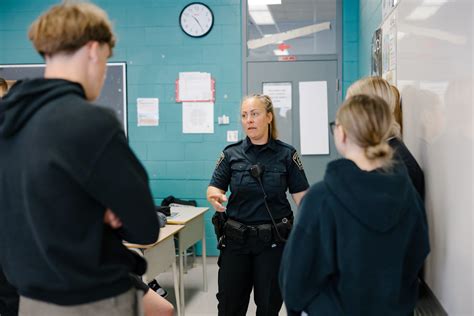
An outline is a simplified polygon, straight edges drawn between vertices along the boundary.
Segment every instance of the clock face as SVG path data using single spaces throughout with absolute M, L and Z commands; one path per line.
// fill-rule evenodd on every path
M 209 7 L 202 3 L 195 2 L 187 5 L 182 11 L 180 15 L 180 25 L 183 31 L 188 35 L 192 37 L 202 37 L 208 34 L 211 30 L 213 26 L 214 21 L 214 17 L 212 12 Z

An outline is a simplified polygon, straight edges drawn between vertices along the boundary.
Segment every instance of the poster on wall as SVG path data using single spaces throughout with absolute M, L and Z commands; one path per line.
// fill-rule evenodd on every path
M 379 27 L 374 33 L 372 40 L 371 49 L 372 53 L 371 62 L 371 75 L 374 76 L 382 76 L 382 31 Z
M 387 18 L 382 25 L 381 30 L 382 28 L 382 77 L 388 81 L 392 84 L 396 85 L 397 51 L 397 26 L 396 11 L 393 11 Z
M 274 108 L 279 108 L 279 113 L 282 117 L 286 117 L 286 112 L 292 109 L 292 82 L 275 82 L 271 83 L 269 82 L 267 83 L 263 83 L 263 94 L 267 95 L 271 98 Z
M 137 126 L 159 126 L 159 98 L 137 98 Z

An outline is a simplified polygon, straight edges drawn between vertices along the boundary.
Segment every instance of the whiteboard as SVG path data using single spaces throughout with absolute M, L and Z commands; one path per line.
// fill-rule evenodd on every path
M 122 124 L 125 134 L 127 134 L 127 98 L 126 63 L 122 62 L 107 63 L 107 75 L 99 98 L 93 103 L 111 109 L 116 113 L 117 117 Z M 5 64 L 0 66 L 0 77 L 10 81 L 10 80 L 14 81 L 26 78 L 38 78 L 43 77 L 45 65 L 43 64 Z
M 473 298 L 474 270 L 474 252 L 473 157 L 474 142 L 473 123 L 473 47 L 473 7 L 472 0 L 440 0 L 436 1 L 416 0 L 401 0 L 397 8 L 397 83 L 402 95 L 403 105 L 404 141 L 419 162 L 425 173 L 426 187 L 426 206 L 430 231 L 431 253 L 427 259 L 425 280 L 449 315 L 474 315 Z

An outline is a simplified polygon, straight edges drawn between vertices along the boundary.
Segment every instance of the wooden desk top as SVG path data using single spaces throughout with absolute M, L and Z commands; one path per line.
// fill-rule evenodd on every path
M 129 248 L 134 248 L 147 249 L 152 247 L 158 244 L 162 241 L 174 235 L 178 232 L 183 228 L 184 228 L 184 225 L 165 225 L 167 226 L 161 228 L 158 240 L 155 243 L 146 245 L 127 243 L 129 242 L 124 242 L 124 245 Z
M 174 225 L 178 224 L 179 225 L 183 225 L 187 223 L 198 216 L 206 212 L 210 208 L 206 207 L 191 207 L 184 206 L 182 207 L 171 207 L 170 212 L 171 210 L 171 216 L 167 217 L 167 223 L 170 224 Z

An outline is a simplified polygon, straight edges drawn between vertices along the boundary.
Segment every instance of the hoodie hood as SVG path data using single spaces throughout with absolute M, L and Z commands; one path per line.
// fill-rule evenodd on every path
M 80 84 L 61 79 L 49 79 L 40 78 L 36 79 L 30 79 L 18 81 L 10 90 L 6 96 L 0 100 L 0 137 L 5 138 L 11 137 L 17 133 L 33 115 L 36 111 L 53 99 L 57 99 L 65 95 L 76 94 L 81 97 L 85 98 L 84 90 Z
M 360 169 L 352 160 L 342 159 L 329 163 L 324 179 L 330 191 L 343 206 L 345 210 L 358 220 L 362 224 L 372 230 L 380 232 L 387 232 L 399 223 L 404 216 L 406 212 L 413 203 L 413 189 L 405 167 L 401 164 L 396 162 L 392 170 L 388 171 L 384 171 L 379 169 L 368 172 Z

